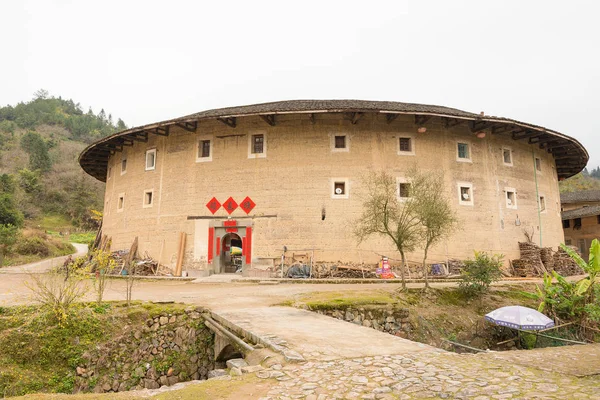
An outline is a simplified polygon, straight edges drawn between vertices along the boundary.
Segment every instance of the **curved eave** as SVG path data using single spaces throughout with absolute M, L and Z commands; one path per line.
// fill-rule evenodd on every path
M 485 130 L 493 134 L 506 135 L 517 141 L 526 141 L 552 154 L 555 160 L 559 179 L 564 179 L 576 174 L 584 169 L 589 158 L 587 150 L 575 139 L 561 133 L 538 126 L 506 118 L 483 116 L 462 111 L 439 107 L 440 111 L 404 110 L 393 110 L 358 107 L 333 107 L 324 109 L 286 110 L 276 110 L 260 112 L 227 112 L 232 109 L 213 110 L 188 116 L 133 128 L 113 134 L 90 145 L 82 151 L 78 160 L 84 171 L 102 182 L 106 182 L 107 165 L 109 156 L 127 146 L 132 146 L 135 141 L 146 141 L 150 134 L 168 136 L 170 127 L 175 126 L 195 132 L 200 121 L 219 120 L 234 130 L 237 118 L 260 116 L 270 125 L 275 125 L 275 116 L 285 114 L 308 114 L 314 121 L 314 115 L 322 113 L 342 113 L 350 115 L 351 123 L 361 123 L 355 116 L 364 113 L 373 113 L 384 114 L 389 124 L 399 115 L 414 115 L 416 124 L 426 124 L 431 117 L 441 118 L 443 123 L 448 127 L 463 123 L 467 123 L 471 133 Z

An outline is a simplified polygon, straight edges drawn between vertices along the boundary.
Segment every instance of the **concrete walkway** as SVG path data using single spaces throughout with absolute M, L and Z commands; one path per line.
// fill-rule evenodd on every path
M 68 256 L 61 256 L 32 263 L 16 266 L 4 267 L 0 268 L 0 274 L 19 274 L 42 273 L 46 272 L 54 267 L 62 265 Z M 88 250 L 88 244 L 70 243 L 76 248 L 76 253 L 70 255 L 75 258 L 87 254 Z

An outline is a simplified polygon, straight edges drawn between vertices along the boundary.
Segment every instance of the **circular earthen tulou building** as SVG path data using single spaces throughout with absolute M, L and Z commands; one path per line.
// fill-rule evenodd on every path
M 358 245 L 352 234 L 352 223 L 362 212 L 363 177 L 368 170 L 385 170 L 397 178 L 399 198 L 408 196 L 406 173 L 413 165 L 424 171 L 444 170 L 445 191 L 460 218 L 459 230 L 429 253 L 431 262 L 472 257 L 474 249 L 504 254 L 506 260 L 519 258 L 518 241 L 524 241 L 526 231 L 542 246 L 555 247 L 563 241 L 558 181 L 582 171 L 589 157 L 584 147 L 574 138 L 542 127 L 510 119 L 472 113 L 446 107 L 392 102 L 344 100 L 296 100 L 218 109 L 129 129 L 95 142 L 83 151 L 78 162 L 87 173 L 106 184 L 102 232 L 112 239 L 111 250 L 128 249 L 138 236 L 140 254 L 147 253 L 167 266 L 175 268 L 178 258 L 190 276 L 234 271 L 241 268 L 248 274 L 279 263 L 285 245 L 288 256 L 309 256 L 316 262 L 375 263 L 384 255 L 399 258 L 391 242 L 377 237 Z M 420 260 L 421 253 L 409 254 L 409 260 Z

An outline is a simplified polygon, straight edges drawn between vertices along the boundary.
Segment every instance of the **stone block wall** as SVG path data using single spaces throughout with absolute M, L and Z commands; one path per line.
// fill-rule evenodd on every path
M 143 326 L 126 329 L 122 336 L 113 338 L 93 352 L 84 354 L 83 360 L 76 369 L 76 391 L 93 391 L 97 393 L 116 392 L 137 389 L 155 389 L 165 385 L 169 386 L 182 381 L 207 379 L 209 372 L 215 368 L 213 342 L 214 344 L 214 334 L 204 326 L 201 314 L 202 310 L 189 309 L 184 311 L 163 314 L 147 320 Z
M 408 309 L 397 307 L 367 306 L 361 307 L 341 307 L 336 309 L 316 310 L 317 313 L 325 315 L 348 322 L 367 327 L 397 336 L 405 338 L 412 328 L 409 319 L 409 313 Z

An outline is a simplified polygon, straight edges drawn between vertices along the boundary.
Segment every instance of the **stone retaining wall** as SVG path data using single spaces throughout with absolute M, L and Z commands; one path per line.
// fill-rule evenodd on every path
M 97 393 L 123 391 L 133 389 L 156 389 L 164 385 L 172 385 L 179 382 L 192 380 L 207 379 L 209 371 L 215 369 L 214 354 L 214 334 L 205 326 L 201 314 L 204 310 L 200 308 L 174 311 L 162 314 L 147 320 L 143 326 L 135 327 L 126 327 L 122 335 L 99 347 L 93 352 L 84 354 L 83 361 L 76 369 L 76 391 L 93 391 Z
M 314 310 L 315 312 L 359 325 L 371 328 L 397 336 L 406 338 L 412 329 L 409 319 L 409 313 L 408 309 L 389 306 L 385 307 L 373 305 L 372 306 L 350 307 L 341 307 L 334 309 L 329 309 Z

